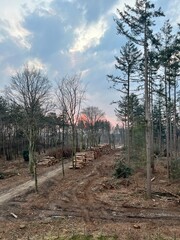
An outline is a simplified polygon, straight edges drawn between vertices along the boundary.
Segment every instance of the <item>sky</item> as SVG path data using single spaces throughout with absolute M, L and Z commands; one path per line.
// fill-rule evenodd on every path
M 0 0 L 0 92 L 10 83 L 11 76 L 21 69 L 26 64 L 34 65 L 46 73 L 52 85 L 56 80 L 68 75 L 81 74 L 82 83 L 86 86 L 86 101 L 83 107 L 93 106 L 97 107 L 106 113 L 106 118 L 114 124 L 118 123 L 114 111 L 116 105 L 110 103 L 120 99 L 120 93 L 110 88 L 111 84 L 107 80 L 107 74 L 118 74 L 114 67 L 115 61 L 114 56 L 118 56 L 119 50 L 124 43 L 121 36 L 117 35 L 115 22 L 112 20 L 117 14 L 117 8 L 123 10 L 125 3 L 134 6 L 135 0 L 27 0 Z M 151 0 L 155 3 L 156 9 L 161 6 L 166 16 L 162 21 L 170 18 L 170 22 L 175 28 L 180 20 L 180 0 Z

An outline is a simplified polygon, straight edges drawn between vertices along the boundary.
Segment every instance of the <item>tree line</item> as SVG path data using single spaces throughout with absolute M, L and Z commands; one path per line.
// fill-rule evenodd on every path
M 180 168 L 180 160 L 178 160 L 179 146 L 179 87 L 178 83 L 180 70 L 180 24 L 173 28 L 172 24 L 166 18 L 160 29 L 156 29 L 160 26 L 156 24 L 155 18 L 166 17 L 160 7 L 157 11 L 154 4 L 147 0 L 136 0 L 135 5 L 132 7 L 126 4 L 123 11 L 119 10 L 117 15 L 114 19 L 116 26 L 117 34 L 126 39 L 125 45 L 120 48 L 119 56 L 115 56 L 116 63 L 115 67 L 118 73 L 117 75 L 108 75 L 108 79 L 115 90 L 119 91 L 122 98 L 115 102 L 117 105 L 115 112 L 119 119 L 123 122 L 126 133 L 125 144 L 127 151 L 126 158 L 130 166 L 134 158 L 137 159 L 139 154 L 145 160 L 147 168 L 147 197 L 151 197 L 151 181 L 152 173 L 155 169 L 154 162 L 155 155 L 163 152 L 167 159 L 167 175 L 169 179 L 172 177 L 172 166 L 176 162 L 176 168 Z
M 82 104 L 85 99 L 85 89 L 83 86 L 80 75 L 76 74 L 72 76 L 67 76 L 56 81 L 55 87 L 52 87 L 48 78 L 43 72 L 36 68 L 26 65 L 11 77 L 9 85 L 4 89 L 4 95 L 0 96 L 0 156 L 7 160 L 12 160 L 22 155 L 24 150 L 28 151 L 29 163 L 29 172 L 35 177 L 36 187 L 37 189 L 37 153 L 45 152 L 47 149 L 58 148 L 62 150 L 62 158 L 68 156 L 74 156 L 77 151 L 84 150 L 98 145 L 98 144 L 115 142 L 115 135 L 122 134 L 117 125 L 115 130 L 116 134 L 112 137 L 110 122 L 106 120 L 104 112 L 97 107 L 91 106 L 82 109 Z M 76 163 L 73 160 L 74 168 Z

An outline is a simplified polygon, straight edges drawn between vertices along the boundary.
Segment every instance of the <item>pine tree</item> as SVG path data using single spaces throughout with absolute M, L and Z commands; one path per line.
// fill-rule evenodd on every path
M 133 42 L 129 41 L 121 48 L 119 57 L 115 56 L 116 61 L 115 68 L 119 70 L 120 72 L 120 76 L 108 75 L 108 79 L 113 83 L 113 87 L 117 90 L 127 95 L 127 112 L 126 116 L 127 118 L 125 122 L 125 128 L 126 126 L 126 121 L 127 123 L 127 135 L 126 137 L 127 141 L 126 146 L 127 144 L 127 160 L 130 165 L 130 124 L 129 126 L 130 119 L 129 121 L 130 115 L 130 101 L 129 103 L 131 87 L 131 82 L 137 80 L 136 76 L 135 76 L 138 70 L 139 63 L 141 59 L 141 51 L 137 48 Z
M 139 45 L 143 47 L 144 67 L 144 78 L 145 110 L 146 132 L 146 150 L 147 172 L 147 197 L 150 198 L 151 196 L 151 129 L 150 106 L 149 88 L 148 65 L 148 50 L 149 44 L 153 45 L 153 44 L 157 45 L 158 41 L 153 34 L 152 28 L 155 24 L 154 17 L 159 17 L 164 15 L 160 8 L 157 11 L 153 9 L 156 7 L 150 1 L 146 0 L 136 0 L 135 7 L 130 7 L 129 5 L 125 5 L 125 9 L 123 12 L 118 9 L 119 17 L 114 19 L 117 25 L 117 33 L 126 36 L 130 40 Z
M 174 58 L 178 58 L 179 44 L 178 46 L 179 38 L 179 34 L 175 35 L 174 33 L 173 35 L 173 29 L 168 19 L 164 24 L 161 30 L 160 36 L 161 42 L 160 52 L 159 56 L 161 67 L 163 71 L 164 87 L 165 102 L 166 116 L 166 144 L 167 166 L 167 170 L 168 178 L 170 178 L 171 172 L 172 152 L 173 148 L 172 123 L 171 118 L 172 120 L 172 112 L 174 112 L 174 130 L 174 134 L 176 134 L 176 85 L 176 79 L 178 72 L 179 64 L 179 60 Z M 175 96 L 172 96 L 172 88 L 174 89 L 173 94 Z M 176 146 L 175 138 L 174 136 L 174 143 Z M 173 104 L 172 98 L 174 98 L 174 102 Z M 174 107 L 174 111 L 173 110 Z

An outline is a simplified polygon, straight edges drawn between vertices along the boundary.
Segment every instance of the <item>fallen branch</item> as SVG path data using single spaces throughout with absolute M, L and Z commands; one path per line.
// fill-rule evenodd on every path
M 162 188 L 162 190 L 169 194 L 178 199 L 178 203 L 180 203 L 180 196 L 167 190 L 167 189 Z
M 154 176 L 151 180 L 152 183 L 156 178 Z
M 18 218 L 16 214 L 12 213 L 10 213 L 13 217 L 17 219 Z

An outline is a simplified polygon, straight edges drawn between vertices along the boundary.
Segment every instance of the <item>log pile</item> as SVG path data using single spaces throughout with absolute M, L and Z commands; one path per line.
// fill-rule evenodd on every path
M 94 153 L 94 159 L 96 159 L 100 157 L 101 155 L 101 151 L 99 147 L 92 147 L 91 149 Z
M 76 153 L 76 154 L 73 160 L 76 167 L 77 168 L 81 168 L 85 166 L 86 162 L 86 153 L 84 152 L 80 152 Z
M 109 154 L 111 151 L 111 145 L 101 145 L 100 148 L 102 156 L 103 155 Z
M 111 146 L 109 145 L 99 145 L 101 146 L 94 147 L 89 150 L 90 151 L 82 152 L 77 152 L 73 160 L 73 164 L 77 166 L 75 168 L 81 169 L 82 168 L 89 162 L 102 156 L 102 155 L 109 154 L 111 150 Z M 47 167 L 52 166 L 59 162 L 59 160 L 52 156 L 45 156 L 40 160 L 37 162 L 38 166 L 42 166 Z M 73 166 L 70 166 L 70 168 L 73 168 Z
M 39 165 L 37 166 L 44 166 L 49 167 L 55 165 L 57 162 L 58 164 L 58 159 L 54 158 L 56 157 L 48 156 L 43 157 L 41 160 L 39 160 L 37 164 Z
M 90 148 L 94 151 L 95 157 L 95 159 L 101 157 L 103 155 L 109 154 L 111 150 L 111 146 L 109 145 L 99 145 L 101 146 Z
M 86 162 L 93 161 L 95 159 L 95 155 L 94 151 L 87 151 L 86 154 Z
M 69 168 L 71 169 L 76 168 L 74 169 L 79 169 L 83 168 L 86 164 L 86 152 L 77 152 L 73 160 L 73 166 L 72 164 Z
M 84 167 L 87 163 L 102 156 L 102 155 L 109 154 L 111 149 L 110 145 L 102 145 L 100 146 L 91 148 L 91 150 L 89 151 L 84 152 L 80 152 L 76 153 L 75 157 L 74 157 L 73 161 L 75 168 L 80 169 Z M 74 166 L 70 166 L 70 169 L 74 168 L 72 167 Z

